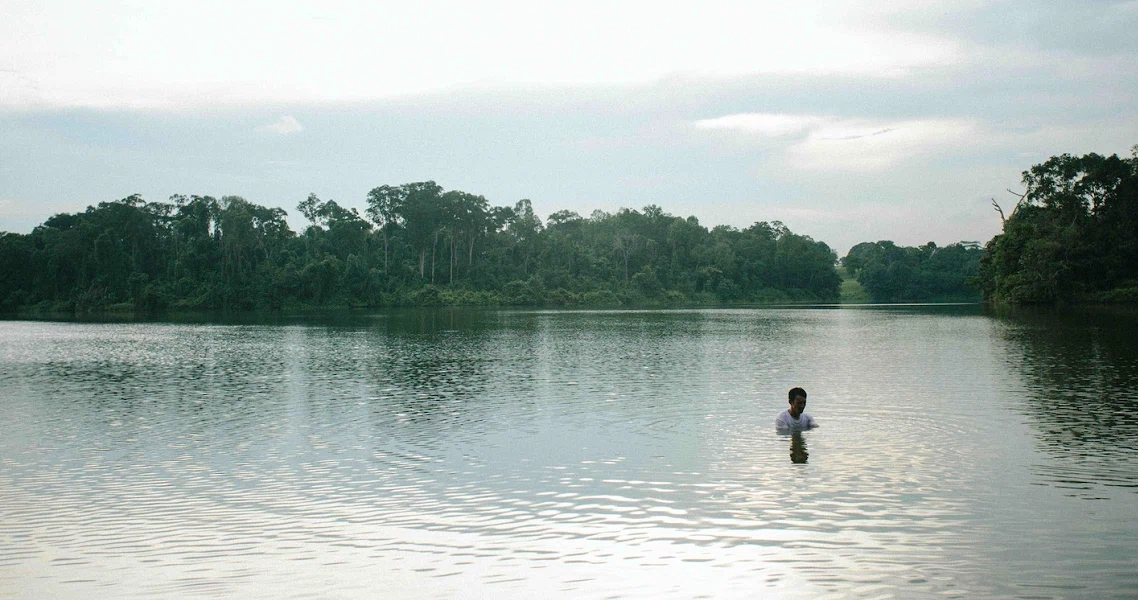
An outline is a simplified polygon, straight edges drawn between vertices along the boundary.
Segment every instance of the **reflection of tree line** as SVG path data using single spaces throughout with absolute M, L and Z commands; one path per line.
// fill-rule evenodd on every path
M 386 314 L 369 332 L 382 335 L 384 340 L 368 370 L 368 384 L 385 398 L 376 406 L 388 420 L 393 412 L 400 413 L 404 422 L 416 424 L 437 424 L 449 421 L 471 422 L 485 418 L 487 412 L 498 408 L 502 403 L 493 401 L 490 383 L 501 376 L 496 343 L 501 341 L 503 330 L 493 314 L 467 309 L 417 309 Z M 533 324 L 527 321 L 520 326 L 522 340 L 529 334 Z M 511 352 L 510 356 L 526 356 L 533 353 Z
M 1021 375 L 1033 392 L 1024 409 L 1031 418 L 1041 448 L 1049 454 L 1068 463 L 1074 476 L 1089 476 L 1102 483 L 1138 484 L 1138 326 L 1138 315 L 1115 311 L 1083 312 L 1071 315 L 1057 315 L 1052 312 L 1018 310 L 1006 319 L 1005 335 Z
M 568 411 L 595 401 L 613 383 L 628 400 L 606 407 L 606 411 L 630 419 L 665 420 L 671 407 L 654 408 L 666 386 L 677 385 L 671 378 L 655 376 L 671 368 L 698 368 L 699 354 L 685 351 L 677 358 L 674 344 L 686 344 L 698 332 L 707 316 L 693 313 L 604 311 L 600 313 L 558 313 L 485 311 L 467 308 L 407 309 L 386 314 L 371 330 L 384 334 L 383 351 L 376 356 L 367 376 L 375 389 L 395 388 L 379 406 L 396 408 L 407 421 L 422 423 L 455 420 L 467 422 L 525 411 L 540 399 L 556 403 Z M 580 385 L 567 386 L 565 382 L 583 377 Z M 452 415 L 457 406 L 462 415 Z

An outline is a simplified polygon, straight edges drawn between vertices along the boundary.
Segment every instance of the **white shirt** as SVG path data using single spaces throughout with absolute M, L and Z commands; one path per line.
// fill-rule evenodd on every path
M 818 426 L 813 418 L 808 414 L 804 412 L 796 420 L 791 414 L 788 408 L 778 415 L 775 422 L 776 429 L 780 431 L 789 431 L 795 429 L 808 429 Z

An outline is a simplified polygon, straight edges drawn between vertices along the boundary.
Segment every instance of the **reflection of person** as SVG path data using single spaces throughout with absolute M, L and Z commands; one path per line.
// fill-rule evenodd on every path
M 792 463 L 799 464 L 805 464 L 808 459 L 808 454 L 804 437 L 800 431 L 796 430 L 792 434 L 790 446 L 790 456 Z
M 794 387 L 788 391 L 789 408 L 778 415 L 776 419 L 776 429 L 781 432 L 788 432 L 794 430 L 810 429 L 818 426 L 812 417 L 804 412 L 807 395 L 806 391 L 800 387 Z

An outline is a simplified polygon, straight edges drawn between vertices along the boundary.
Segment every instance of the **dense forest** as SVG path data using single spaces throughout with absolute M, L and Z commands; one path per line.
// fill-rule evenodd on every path
M 980 267 L 978 282 L 985 299 L 991 302 L 1016 304 L 1037 303 L 1138 302 L 1138 149 L 1137 145 L 1129 159 L 1091 153 L 1080 157 L 1064 154 L 1034 166 L 1023 174 L 1025 191 L 1004 221 L 1003 232 L 988 242 Z M 1004 211 L 993 201 L 1003 218 Z
M 283 309 L 332 306 L 457 305 L 589 305 L 833 301 L 838 299 L 840 280 L 835 268 L 836 255 L 826 244 L 792 232 L 780 223 L 760 222 L 742 230 L 727 226 L 705 228 L 693 217 L 674 217 L 656 206 L 610 213 L 596 211 L 587 218 L 566 210 L 553 213 L 544 224 L 526 199 L 511 206 L 491 206 L 483 196 L 443 189 L 431 181 L 375 188 L 368 194 L 365 214 L 311 194 L 296 207 L 309 223 L 299 235 L 289 228 L 284 209 L 259 206 L 239 197 L 175 196 L 168 202 L 147 202 L 137 195 L 87 208 L 83 213 L 54 215 L 28 234 L 0 233 L 0 306 L 6 310 L 76 311 L 119 310 Z
M 290 230 L 284 209 L 259 206 L 239 197 L 174 196 L 167 202 L 148 202 L 136 195 L 90 207 L 82 213 L 53 215 L 29 234 L 0 233 L 0 311 L 79 312 L 109 310 L 237 310 L 450 305 L 642 305 L 838 301 L 842 283 L 835 254 L 826 244 L 792 232 L 779 222 L 759 222 L 743 230 L 723 225 L 707 229 L 694 217 L 674 217 L 655 205 L 609 213 L 597 210 L 587 217 L 563 209 L 542 222 L 525 198 L 512 206 L 491 206 L 483 196 L 442 188 L 431 181 L 373 188 L 363 214 L 311 194 L 296 207 L 309 223 L 300 234 Z M 903 247 L 887 241 L 858 243 L 840 262 L 872 302 L 967 301 L 983 298 L 993 303 L 1138 302 L 1138 146 L 1131 158 L 1060 155 L 1023 172 L 1024 191 L 1008 216 L 994 199 L 1004 230 L 981 249 L 977 242 Z
M 854 276 L 874 303 L 905 302 L 945 302 L 978 301 L 982 298 L 974 285 L 983 251 L 977 242 L 962 242 L 939 248 L 933 241 L 918 247 L 900 247 L 889 241 L 859 243 L 852 248 L 840 262 L 850 275 Z

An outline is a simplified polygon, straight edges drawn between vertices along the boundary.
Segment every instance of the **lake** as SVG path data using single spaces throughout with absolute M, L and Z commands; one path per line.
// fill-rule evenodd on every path
M 937 597 L 1101 598 L 1138 597 L 1138 318 L 1126 312 L 992 314 L 977 306 L 868 306 L 644 311 L 408 310 L 364 315 L 250 320 L 104 323 L 0 321 L 0 598 L 574 598 Z M 776 434 L 773 424 L 791 386 L 803 386 L 819 428 L 794 436 Z

